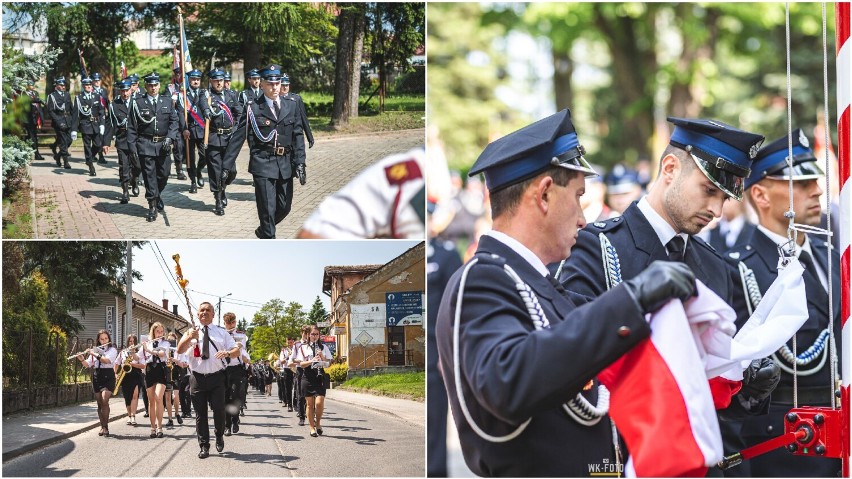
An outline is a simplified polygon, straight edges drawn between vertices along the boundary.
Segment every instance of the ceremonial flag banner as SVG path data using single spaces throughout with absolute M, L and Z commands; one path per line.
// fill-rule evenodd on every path
M 88 70 L 83 56 L 83 52 L 82 49 L 78 49 L 78 51 L 80 62 L 81 68 L 80 72 L 82 78 L 88 76 Z
M 127 78 L 128 76 L 128 74 L 126 66 L 124 62 L 122 61 L 120 64 L 120 73 L 121 79 Z

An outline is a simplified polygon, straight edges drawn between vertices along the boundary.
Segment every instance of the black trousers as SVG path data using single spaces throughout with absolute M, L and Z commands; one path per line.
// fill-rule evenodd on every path
M 149 411 L 149 407 L 147 393 L 147 388 L 145 378 L 145 374 L 140 372 L 139 379 L 140 395 L 142 398 L 144 405 L 145 412 L 148 413 Z
M 207 165 L 206 157 L 199 150 L 198 146 L 203 144 L 203 139 L 194 139 L 190 137 L 189 141 L 183 139 L 182 134 L 180 142 L 183 153 L 183 158 L 187 158 L 189 159 L 189 164 L 187 170 L 190 177 L 192 179 L 196 178 L 198 173 Z M 182 160 L 186 165 L 186 160 L 184 159 Z M 198 157 L 197 163 L 196 161 L 196 157 Z M 188 144 L 188 152 L 187 149 L 187 142 Z
M 68 149 L 72 142 L 72 141 L 69 129 L 63 130 L 56 129 L 55 132 L 55 143 L 57 147 L 58 151 L 57 155 L 66 158 L 70 156 Z
M 219 183 L 222 177 L 223 163 L 225 148 L 216 146 L 208 145 L 206 152 L 206 157 L 208 172 L 208 180 L 210 191 L 215 193 L 219 191 Z
M 242 399 L 243 384 L 245 380 L 245 371 L 243 365 L 231 365 L 226 368 L 226 395 L 225 400 L 226 404 L 236 406 L 237 410 L 243 404 Z M 225 427 L 229 428 L 234 424 L 239 424 L 239 412 L 232 415 L 226 412 Z
M 137 179 L 141 172 L 141 167 L 138 161 L 133 161 L 128 150 L 117 149 L 116 150 L 118 156 L 119 168 L 119 175 L 120 183 L 124 184 Z
M 91 162 L 96 161 L 98 152 L 101 148 L 101 142 L 99 133 L 89 134 L 83 133 L 82 137 L 84 149 L 85 161 L 88 166 Z
M 278 391 L 278 395 L 279 401 L 284 402 L 285 402 L 285 395 L 284 380 L 285 382 L 284 374 L 285 373 L 281 372 L 278 377 L 277 381 Z
M 304 419 L 306 418 L 306 405 L 305 398 L 302 391 L 302 387 L 296 386 L 294 396 L 297 402 L 298 412 L 298 417 Z M 299 386 L 304 375 L 302 368 L 297 368 L 297 372 L 295 378 L 295 384 Z
M 168 154 L 160 156 L 144 156 L 140 155 L 140 160 L 142 168 L 142 176 L 146 190 L 144 197 L 150 201 L 159 197 L 167 184 L 171 169 L 171 160 Z
M 289 369 L 285 369 L 283 374 L 284 392 L 284 401 L 287 406 L 292 407 L 294 404 L 293 397 L 293 393 L 294 375 L 293 371 Z
M 35 151 L 35 158 L 42 158 L 38 150 L 38 135 L 37 137 L 38 131 L 36 125 L 32 124 L 26 124 L 25 127 L 28 138 L 32 146 Z
M 275 239 L 276 225 L 285 219 L 291 210 L 293 193 L 293 179 L 277 179 L 254 176 L 255 193 L 258 215 L 260 223 L 259 233 L 262 238 Z
M 192 411 L 191 397 L 189 391 L 189 378 L 190 374 L 188 373 L 178 380 L 179 395 L 179 399 L 181 404 L 181 410 L 183 414 L 187 415 Z
M 200 447 L 209 448 L 210 443 L 208 417 L 208 401 L 213 412 L 215 434 L 217 438 L 223 437 L 225 426 L 225 396 L 226 384 L 224 371 L 220 371 L 206 376 L 196 373 L 191 373 L 190 382 L 190 389 L 193 406 L 196 411 L 196 434 Z

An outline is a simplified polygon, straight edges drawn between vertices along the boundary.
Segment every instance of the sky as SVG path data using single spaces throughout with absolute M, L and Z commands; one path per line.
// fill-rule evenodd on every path
M 233 311 L 239 319 L 245 318 L 248 323 L 266 301 L 277 298 L 287 303 L 297 301 L 307 313 L 318 295 L 326 309 L 330 311 L 330 298 L 321 291 L 324 266 L 335 265 L 385 264 L 418 244 L 419 241 L 387 240 L 333 241 L 319 240 L 315 241 L 197 240 L 157 240 L 133 250 L 133 269 L 141 273 L 144 279 L 133 281 L 133 290 L 159 304 L 163 298 L 169 299 L 169 311 L 177 303 L 179 315 L 186 317 L 186 300 L 173 278 L 175 263 L 172 257 L 175 253 L 180 254 L 180 263 L 194 313 L 200 301 L 210 301 L 215 307 L 222 296 L 222 314 Z

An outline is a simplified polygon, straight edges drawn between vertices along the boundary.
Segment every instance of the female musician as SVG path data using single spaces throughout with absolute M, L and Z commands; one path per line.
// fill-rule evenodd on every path
M 163 438 L 162 425 L 164 409 L 164 396 L 166 389 L 168 372 L 166 366 L 170 344 L 164 337 L 165 330 L 161 322 L 156 322 L 151 325 L 148 338 L 153 338 L 143 343 L 143 350 L 147 353 L 148 359 L 146 370 L 146 379 L 151 429 L 150 438 Z
M 300 344 L 297 349 L 294 360 L 302 367 L 304 371 L 301 382 L 301 387 L 306 403 L 306 412 L 309 423 L 311 436 L 316 437 L 323 434 L 321 423 L 326 391 L 323 381 L 324 369 L 329 366 L 331 357 L 330 349 L 320 342 L 320 331 L 315 323 L 311 328 L 308 342 Z
M 138 408 L 138 400 L 142 382 L 142 372 L 145 368 L 145 363 L 141 360 L 133 347 L 137 345 L 138 341 L 136 335 L 130 334 L 127 338 L 127 348 L 120 353 L 116 362 L 116 374 L 130 356 L 130 361 L 131 371 L 125 375 L 121 383 L 121 388 L 128 414 L 127 424 L 136 426 L 136 412 Z
M 167 366 L 171 363 L 171 367 L 167 371 L 167 378 L 168 382 L 165 395 L 166 405 L 166 410 L 168 413 L 168 422 L 165 424 L 170 427 L 173 426 L 172 411 L 174 413 L 178 423 L 182 425 L 183 421 L 180 412 L 180 403 L 178 382 L 185 373 L 188 359 L 183 355 L 177 355 L 173 354 L 168 356 Z M 168 341 L 172 344 L 177 344 L 176 334 L 173 332 L 168 333 Z
M 92 367 L 92 384 L 97 404 L 99 421 L 101 425 L 101 429 L 98 435 L 108 437 L 109 433 L 108 425 L 109 421 L 109 400 L 115 387 L 115 374 L 113 366 L 117 356 L 117 350 L 112 346 L 111 335 L 105 330 L 99 330 L 97 338 L 98 346 L 87 349 L 77 357 L 85 367 Z M 83 357 L 88 354 L 88 358 Z

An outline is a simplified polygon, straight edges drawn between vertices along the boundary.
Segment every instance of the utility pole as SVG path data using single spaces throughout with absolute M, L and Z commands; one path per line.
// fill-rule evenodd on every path
M 217 325 L 221 326 L 221 307 L 222 299 L 225 297 L 231 296 L 232 293 L 229 293 L 224 296 L 220 296 L 219 299 L 217 308 L 218 312 L 218 314 Z

